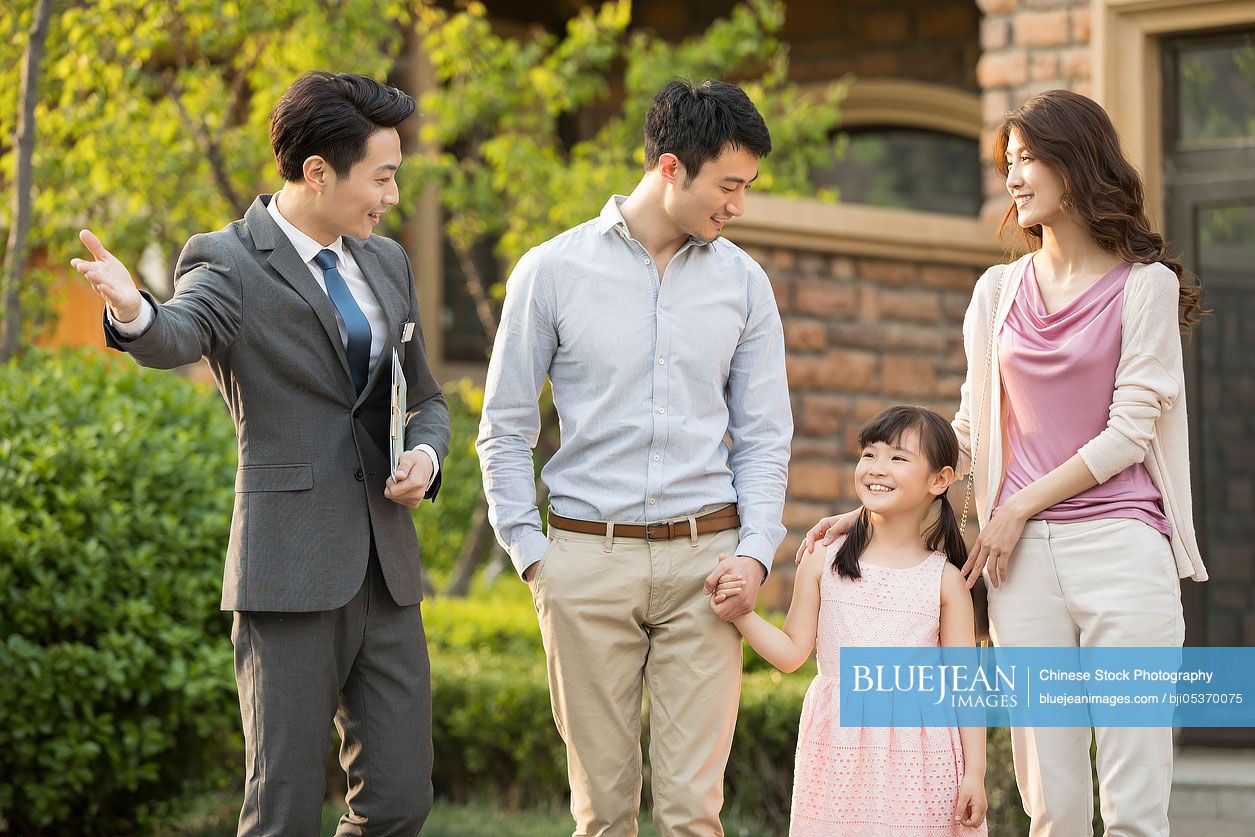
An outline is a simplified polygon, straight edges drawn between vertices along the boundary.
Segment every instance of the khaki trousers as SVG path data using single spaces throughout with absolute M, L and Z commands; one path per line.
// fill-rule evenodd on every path
M 1167 538 L 1147 525 L 1131 518 L 1071 523 L 1029 521 L 1009 563 L 1009 581 L 997 589 L 988 584 L 991 635 L 997 646 L 1181 646 L 1185 635 L 1179 581 Z M 1017 785 L 1032 823 L 1031 837 L 1075 837 L 1093 834 L 1093 793 L 1090 763 L 1091 728 L 1012 728 L 1012 743 Z M 1172 776 L 1173 745 L 1171 728 L 1095 728 L 1101 809 L 1106 833 L 1112 837 L 1157 837 L 1170 833 L 1167 815 Z
M 736 529 L 660 542 L 579 534 L 552 529 L 550 545 L 530 583 L 543 637 L 555 724 L 566 745 L 575 837 L 636 835 L 642 783 L 641 727 L 642 683 L 650 694 L 650 759 L 654 822 L 660 835 L 722 835 L 723 774 L 731 746 L 739 701 L 742 639 L 732 625 L 716 619 L 701 586 L 721 555 L 732 555 L 739 541 Z

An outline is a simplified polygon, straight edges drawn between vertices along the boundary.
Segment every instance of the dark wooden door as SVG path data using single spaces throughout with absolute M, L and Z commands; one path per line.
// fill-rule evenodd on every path
M 1186 353 L 1187 394 L 1191 419 L 1191 453 L 1196 525 L 1210 580 L 1203 584 L 1184 582 L 1188 645 L 1255 646 L 1255 30 L 1171 39 L 1164 44 L 1165 176 L 1168 238 L 1182 251 L 1188 267 L 1201 278 L 1210 313 L 1196 331 Z M 1255 729 L 1200 730 L 1183 730 L 1184 741 L 1229 746 L 1255 746 Z

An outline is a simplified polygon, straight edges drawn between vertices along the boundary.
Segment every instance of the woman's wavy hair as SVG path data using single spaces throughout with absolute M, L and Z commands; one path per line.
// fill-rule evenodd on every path
M 858 441 L 859 451 L 878 442 L 896 446 L 906 434 L 914 431 L 917 435 L 922 454 L 935 473 L 946 467 L 958 469 L 959 443 L 949 422 L 936 413 L 923 407 L 895 406 L 874 417 L 861 429 Z M 937 520 L 924 535 L 927 549 L 943 552 L 951 563 L 961 568 L 967 560 L 967 548 L 956 516 L 946 494 L 939 495 L 940 513 Z M 865 507 L 853 527 L 837 550 L 831 568 L 842 577 L 860 578 L 859 558 L 871 541 L 872 525 Z
M 994 164 L 1005 179 L 1010 168 L 1005 154 L 1013 129 L 1030 154 L 1051 166 L 1064 180 L 1064 210 L 1074 216 L 1103 249 L 1131 263 L 1163 263 L 1177 275 L 1180 285 L 1178 322 L 1183 333 L 1188 335 L 1204 312 L 1201 305 L 1202 290 L 1197 277 L 1190 274 L 1159 233 L 1153 230 L 1144 210 L 1144 190 L 1141 178 L 1122 152 L 1117 132 L 1105 111 L 1091 99 L 1068 90 L 1056 89 L 1038 94 L 1004 116 L 994 138 Z M 1040 226 L 1021 229 L 1016 221 L 1016 206 L 1012 199 L 999 227 L 1000 236 L 1009 224 L 1026 239 L 1030 250 L 1041 246 L 1042 231 Z

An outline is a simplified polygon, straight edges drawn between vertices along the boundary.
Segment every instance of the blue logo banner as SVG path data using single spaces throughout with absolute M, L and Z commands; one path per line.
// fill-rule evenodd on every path
M 1034 648 L 979 648 L 843 647 L 839 671 L 841 725 L 856 727 L 984 726 L 1077 727 L 1255 727 L 1255 647 L 1172 648 L 1152 647 Z

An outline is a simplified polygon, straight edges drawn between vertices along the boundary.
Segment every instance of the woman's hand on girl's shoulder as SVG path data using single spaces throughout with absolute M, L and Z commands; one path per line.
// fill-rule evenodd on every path
M 853 527 L 861 511 L 861 507 L 848 512 L 823 518 L 810 529 L 799 546 L 795 556 L 795 564 L 801 564 L 806 553 L 814 550 L 818 547 L 825 547 L 832 544 L 836 539 L 848 533 Z
M 817 543 L 815 547 L 803 553 L 800 558 L 797 572 L 802 574 L 818 576 L 827 560 L 828 550 Z
M 946 561 L 943 568 L 942 587 L 943 596 L 948 593 L 961 593 L 969 600 L 971 596 L 963 571 L 957 566 L 949 561 Z

